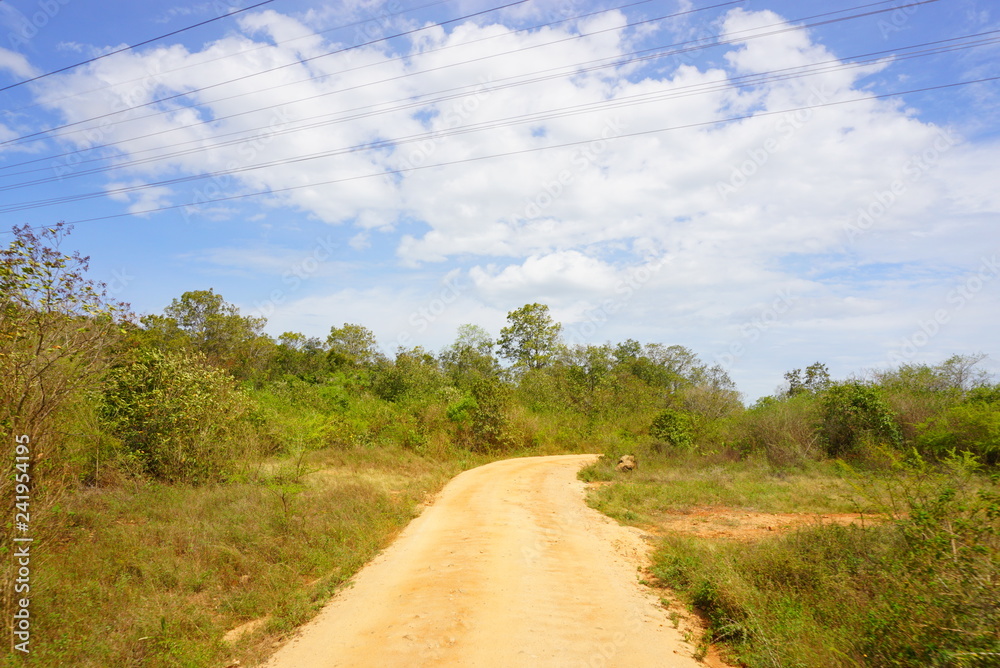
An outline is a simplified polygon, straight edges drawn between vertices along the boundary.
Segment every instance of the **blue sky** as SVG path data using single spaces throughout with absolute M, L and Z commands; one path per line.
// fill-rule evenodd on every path
M 0 212 L 4 225 L 79 222 L 67 244 L 91 257 L 92 274 L 140 313 L 159 312 L 183 291 L 212 288 L 247 312 L 269 317 L 269 334 L 295 331 L 323 337 L 332 326 L 354 321 L 373 329 L 387 353 L 404 344 L 437 349 L 453 340 L 458 326 L 472 321 L 497 335 L 507 312 L 534 300 L 549 304 L 573 344 L 635 339 L 689 346 L 707 362 L 723 364 L 749 400 L 773 391 L 787 370 L 822 360 L 838 378 L 870 368 L 982 351 L 1000 359 L 994 343 L 1000 290 L 997 169 L 1000 83 L 996 80 L 922 92 L 900 93 L 1000 76 L 1000 16 L 986 0 L 905 3 L 653 0 L 639 3 L 523 2 L 504 8 L 477 1 L 336 3 L 278 1 L 0 93 Z M 0 1 L 0 88 L 255 4 L 235 1 L 114 3 L 100 0 Z M 80 200 L 39 207 L 44 200 L 80 195 Z M 405 32 L 403 37 L 350 47 Z

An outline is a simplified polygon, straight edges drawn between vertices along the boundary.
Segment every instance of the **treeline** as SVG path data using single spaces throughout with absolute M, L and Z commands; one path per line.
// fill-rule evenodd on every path
M 312 448 L 399 445 L 421 452 L 443 452 L 451 448 L 493 452 L 520 450 L 673 450 L 763 457 L 780 466 L 833 457 L 878 464 L 913 454 L 932 459 L 968 451 L 990 466 L 1000 462 L 1000 386 L 976 366 L 985 355 L 955 356 L 937 365 L 913 364 L 835 382 L 821 363 L 786 373 L 786 388 L 746 409 L 725 369 L 706 364 L 686 346 L 634 342 L 567 346 L 546 305 L 533 303 L 510 312 L 498 338 L 473 323 L 460 327 L 454 342 L 437 352 L 414 346 L 383 355 L 373 333 L 361 324 L 333 325 L 324 340 L 289 331 L 274 339 L 263 332 L 267 320 L 243 314 L 213 290 L 185 292 L 161 313 L 136 318 L 86 277 L 86 259 L 58 250 L 67 230 L 56 227 L 38 234 L 22 227 L 2 255 L 0 331 L 3 412 L 0 422 L 8 441 L 17 433 L 32 434 L 40 467 L 60 470 L 58 478 L 94 484 L 135 475 L 185 482 L 219 481 L 246 473 L 261 457 Z

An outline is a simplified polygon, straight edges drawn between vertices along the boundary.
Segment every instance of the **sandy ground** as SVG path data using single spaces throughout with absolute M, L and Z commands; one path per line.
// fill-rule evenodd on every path
M 805 514 L 801 513 L 764 513 L 724 507 L 702 507 L 656 517 L 656 526 L 643 527 L 654 535 L 665 535 L 675 533 L 698 536 L 702 538 L 753 541 L 771 537 L 803 527 L 831 524 L 841 525 L 871 523 L 877 521 L 873 516 L 854 513 Z
M 584 504 L 584 484 L 576 479 L 577 470 L 597 457 L 581 455 L 522 458 L 497 462 L 462 473 L 444 488 L 431 505 L 401 533 L 396 541 L 354 577 L 353 586 L 339 593 L 322 612 L 264 665 L 268 668 L 471 666 L 511 668 L 521 666 L 694 668 L 702 665 L 692 658 L 693 647 L 684 641 L 655 595 L 638 583 L 638 568 L 645 563 L 648 546 L 640 530 L 621 526 Z

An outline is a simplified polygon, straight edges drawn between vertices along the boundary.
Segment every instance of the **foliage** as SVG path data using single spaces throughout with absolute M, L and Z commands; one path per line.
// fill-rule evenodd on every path
M 785 536 L 751 543 L 723 543 L 677 537 L 667 538 L 654 556 L 654 573 L 708 616 L 710 639 L 726 643 L 737 662 L 752 668 L 803 665 L 820 667 L 864 666 L 988 666 L 1000 647 L 1000 591 L 995 580 L 1000 564 L 1000 498 L 996 484 L 961 471 L 961 466 L 948 472 L 912 471 L 895 474 L 872 501 L 878 508 L 882 498 L 894 498 L 900 505 L 885 509 L 890 521 L 843 527 L 834 525 L 803 528 Z
M 277 345 L 272 363 L 276 377 L 284 377 L 290 375 L 312 383 L 320 382 L 324 377 L 327 366 L 325 342 L 316 337 L 308 337 L 298 332 L 286 332 L 278 337 Z
M 377 347 L 377 342 L 374 333 L 361 325 L 345 323 L 341 328 L 332 327 L 326 341 L 328 351 L 327 355 L 330 366 L 336 370 L 346 370 L 371 368 L 383 358 Z
M 738 415 L 729 426 L 729 439 L 748 456 L 762 454 L 773 464 L 781 466 L 796 465 L 819 457 L 822 453 L 820 446 L 820 436 L 816 428 L 820 408 L 812 395 L 807 393 L 800 393 L 792 397 L 781 399 L 766 397 L 759 400 L 748 410 Z
M 824 391 L 829 387 L 831 382 L 828 369 L 824 364 L 817 362 L 805 368 L 804 376 L 801 369 L 795 369 L 783 375 L 788 385 L 787 395 L 791 397 L 801 393 L 810 393 L 814 394 Z
M 467 324 L 459 327 L 456 341 L 443 349 L 439 357 L 441 365 L 448 378 L 455 387 L 468 391 L 477 378 L 499 376 L 500 368 L 493 352 L 495 344 L 484 329 L 475 325 Z
M 66 256 L 58 248 L 71 229 L 58 225 L 36 234 L 27 227 L 13 228 L 15 239 L 6 249 L 0 250 L 0 379 L 0 430 L 6 437 L 13 433 L 27 433 L 42 444 L 52 416 L 77 390 L 93 382 L 107 364 L 118 333 L 118 322 L 128 317 L 127 306 L 110 299 L 104 285 L 85 279 L 89 259 L 76 254 Z
M 228 370 L 237 378 L 246 379 L 261 375 L 274 352 L 274 343 L 262 333 L 267 318 L 241 315 L 237 307 L 229 303 L 220 295 L 211 289 L 185 292 L 165 309 L 163 316 L 146 316 L 141 320 L 149 335 L 149 342 L 160 343 L 161 349 L 184 349 L 201 353 L 212 365 Z
M 512 401 L 512 390 L 497 378 L 483 377 L 474 382 L 471 390 L 474 406 L 470 406 L 471 420 L 472 449 L 486 452 L 511 449 L 515 444 L 510 431 L 510 422 L 508 414 Z
M 822 396 L 821 433 L 828 456 L 835 457 L 860 454 L 863 446 L 886 444 L 898 447 L 902 442 L 902 435 L 893 413 L 878 387 L 860 382 L 847 382 L 833 384 Z
M 409 350 L 401 348 L 397 351 L 396 358 L 392 361 L 384 360 L 376 367 L 372 380 L 372 389 L 375 394 L 386 401 L 428 402 L 432 400 L 436 392 L 444 385 L 445 379 L 434 356 L 422 348 L 417 347 Z
M 507 314 L 508 326 L 503 328 L 498 342 L 502 356 L 511 361 L 516 368 L 540 369 L 548 365 L 556 352 L 562 328 L 561 324 L 553 321 L 550 315 L 548 306 L 533 302 Z
M 695 418 L 689 413 L 682 411 L 668 409 L 662 412 L 654 418 L 649 430 L 651 436 L 673 448 L 688 449 L 693 448 L 694 440 Z
M 32 483 L 31 514 L 42 517 L 72 486 L 73 480 L 65 426 L 59 420 L 89 387 L 95 385 L 111 360 L 120 336 L 120 326 L 129 316 L 127 306 L 110 298 L 104 285 L 87 279 L 88 259 L 76 253 L 67 256 L 59 247 L 71 229 L 60 224 L 36 233 L 27 226 L 13 228 L 14 240 L 0 252 L 0 437 L 8 454 L 0 467 L 0 497 L 8 504 L 13 503 L 15 457 L 11 454 L 15 437 L 28 439 L 28 475 Z M 14 561 L 6 558 L 0 572 L 0 613 L 10 619 L 12 614 Z M 0 529 L 0 554 L 9 554 L 11 525 L 5 522 Z M 47 540 L 56 527 L 43 525 L 34 535 L 36 540 Z
M 916 441 L 921 452 L 939 458 L 954 452 L 965 452 L 973 454 L 989 465 L 1000 465 L 1000 386 L 992 388 L 984 387 L 974 391 L 962 402 L 949 408 L 918 426 L 919 434 Z
M 102 400 L 101 415 L 109 430 L 121 439 L 126 449 L 139 459 L 147 473 L 157 478 L 170 481 L 203 482 L 226 479 L 250 455 L 247 431 L 252 408 L 246 396 L 237 389 L 233 380 L 228 374 L 210 365 L 204 357 L 196 354 L 164 352 L 153 349 L 140 349 L 132 361 L 118 365 L 109 372 Z

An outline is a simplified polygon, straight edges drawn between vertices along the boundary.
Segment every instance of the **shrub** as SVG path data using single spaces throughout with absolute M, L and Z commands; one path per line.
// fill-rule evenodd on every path
M 164 480 L 194 482 L 225 479 L 246 453 L 251 404 L 229 374 L 208 364 L 201 354 L 165 352 L 142 348 L 132 361 L 116 366 L 109 372 L 102 399 L 100 413 L 109 430 L 121 439 L 126 449 L 139 458 L 148 474 Z
M 799 464 L 807 460 L 816 458 L 820 454 L 818 444 L 819 438 L 816 428 L 818 407 L 814 394 L 803 392 L 795 396 L 782 399 L 767 397 L 761 399 L 752 407 L 735 418 L 730 429 L 730 438 L 744 454 L 764 454 L 771 463 L 780 466 Z
M 949 452 L 968 452 L 982 459 L 986 464 L 993 465 L 1000 464 L 1000 395 L 995 388 L 983 388 L 972 393 L 961 403 L 932 418 L 918 426 L 917 444 L 921 451 L 932 456 L 939 457 Z
M 829 456 L 836 457 L 861 454 L 862 445 L 888 443 L 898 447 L 902 442 L 902 435 L 893 412 L 883 397 L 878 387 L 857 382 L 847 382 L 833 385 L 822 395 L 821 433 Z
M 654 418 L 649 430 L 651 436 L 668 445 L 675 448 L 692 449 L 694 441 L 694 431 L 695 423 L 694 416 L 687 412 L 669 409 L 662 412 Z

